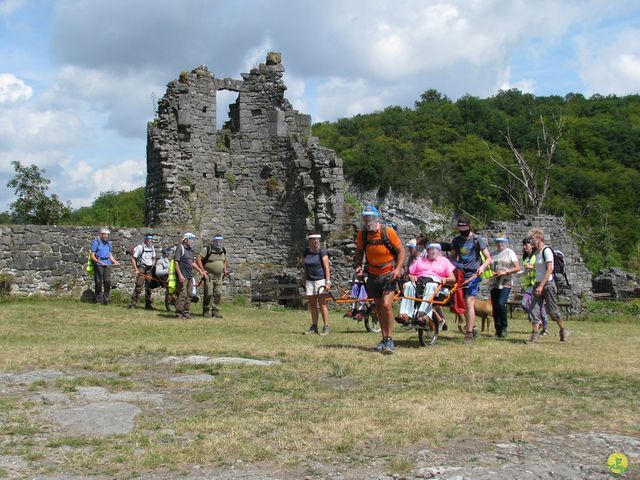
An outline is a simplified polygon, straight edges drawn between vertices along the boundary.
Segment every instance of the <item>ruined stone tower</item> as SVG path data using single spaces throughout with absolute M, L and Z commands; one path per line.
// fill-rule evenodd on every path
M 284 96 L 286 87 L 282 80 L 284 70 L 280 54 L 271 52 L 265 62 L 242 76 L 243 80 L 216 77 L 204 66 L 182 73 L 178 80 L 170 81 L 165 96 L 159 101 L 157 119 L 148 125 L 145 225 L 154 227 L 177 226 L 195 230 L 202 235 L 220 232 L 233 243 L 235 249 L 248 248 L 247 260 L 291 263 L 306 243 L 304 234 L 315 229 L 326 235 L 339 228 L 342 218 L 344 186 L 342 162 L 333 151 L 319 146 L 318 139 L 310 136 L 311 118 L 294 110 Z M 219 131 L 216 127 L 216 93 L 221 90 L 238 91 L 238 99 L 230 107 L 228 122 Z

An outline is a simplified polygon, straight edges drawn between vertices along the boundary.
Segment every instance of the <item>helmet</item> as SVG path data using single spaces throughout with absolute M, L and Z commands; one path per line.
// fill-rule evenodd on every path
M 361 213 L 361 216 L 372 216 L 379 217 L 379 213 L 376 207 L 372 205 L 369 205 L 365 207 Z

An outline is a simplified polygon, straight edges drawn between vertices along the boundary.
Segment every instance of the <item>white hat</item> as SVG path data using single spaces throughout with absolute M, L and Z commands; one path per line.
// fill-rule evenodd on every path
M 438 243 L 430 243 L 427 245 L 427 249 L 436 249 L 441 250 L 441 245 Z
M 319 234 L 311 234 L 307 236 L 307 239 L 311 240 L 312 239 L 321 239 L 321 235 Z
M 196 236 L 193 234 L 188 232 L 184 234 L 182 238 L 182 241 L 187 240 L 192 240 L 196 239 Z
M 107 233 L 105 234 L 110 234 L 110 230 L 107 228 L 105 227 L 100 230 L 100 234 Z
M 416 248 L 417 246 L 417 240 L 415 239 L 410 239 L 406 244 L 407 247 L 410 248 Z

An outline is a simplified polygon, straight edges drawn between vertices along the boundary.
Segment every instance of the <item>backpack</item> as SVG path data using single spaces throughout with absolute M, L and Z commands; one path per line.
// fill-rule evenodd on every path
M 133 245 L 126 249 L 126 254 L 130 256 L 134 256 L 135 252 L 135 250 L 138 246 L 142 247 L 141 251 L 139 255 L 135 257 L 137 266 L 140 266 L 141 258 L 144 253 L 149 251 L 153 252 L 153 256 L 156 257 L 155 248 L 152 244 L 151 249 L 152 250 L 146 250 L 146 247 L 143 242 L 143 244 Z
M 397 256 L 397 252 L 395 250 L 388 237 L 387 231 L 387 227 L 391 227 L 397 233 L 397 227 L 395 223 L 387 223 L 381 222 L 381 232 L 382 240 L 378 240 L 372 241 L 368 240 L 368 231 L 363 229 L 363 247 L 366 253 L 366 245 L 375 245 L 384 244 L 391 254 L 395 257 Z
M 566 273 L 566 258 L 562 251 L 552 249 L 551 247 L 546 246 L 541 253 L 544 261 L 544 249 L 550 249 L 553 255 L 553 259 L 554 265 L 553 272 L 554 280 L 557 285 L 557 275 L 562 275 L 564 278 L 568 286 L 570 286 Z
M 209 243 L 206 247 L 206 255 L 203 259 L 202 261 L 203 265 L 207 263 L 210 257 L 213 252 L 210 244 Z M 226 253 L 226 248 L 223 247 L 222 250 L 222 254 L 223 252 L 225 256 L 225 260 L 226 260 L 226 256 L 227 252 Z

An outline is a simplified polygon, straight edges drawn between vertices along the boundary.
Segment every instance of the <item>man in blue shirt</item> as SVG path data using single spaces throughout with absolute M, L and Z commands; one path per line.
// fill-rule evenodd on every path
M 486 239 L 474 233 L 471 229 L 471 223 L 469 219 L 462 217 L 457 221 L 457 228 L 459 235 L 454 238 L 451 244 L 454 263 L 463 273 L 464 280 L 468 282 L 464 289 L 466 330 L 464 339 L 464 343 L 470 343 L 475 337 L 477 330 L 474 329 L 475 319 L 475 298 L 479 290 L 482 274 L 492 262 Z
M 106 228 L 101 228 L 99 238 L 94 240 L 91 246 L 91 259 L 94 263 L 94 271 L 95 287 L 96 303 L 101 303 L 105 305 L 109 304 L 111 284 L 111 265 L 119 265 L 119 263 L 112 254 L 112 246 L 109 240 L 110 231 Z

